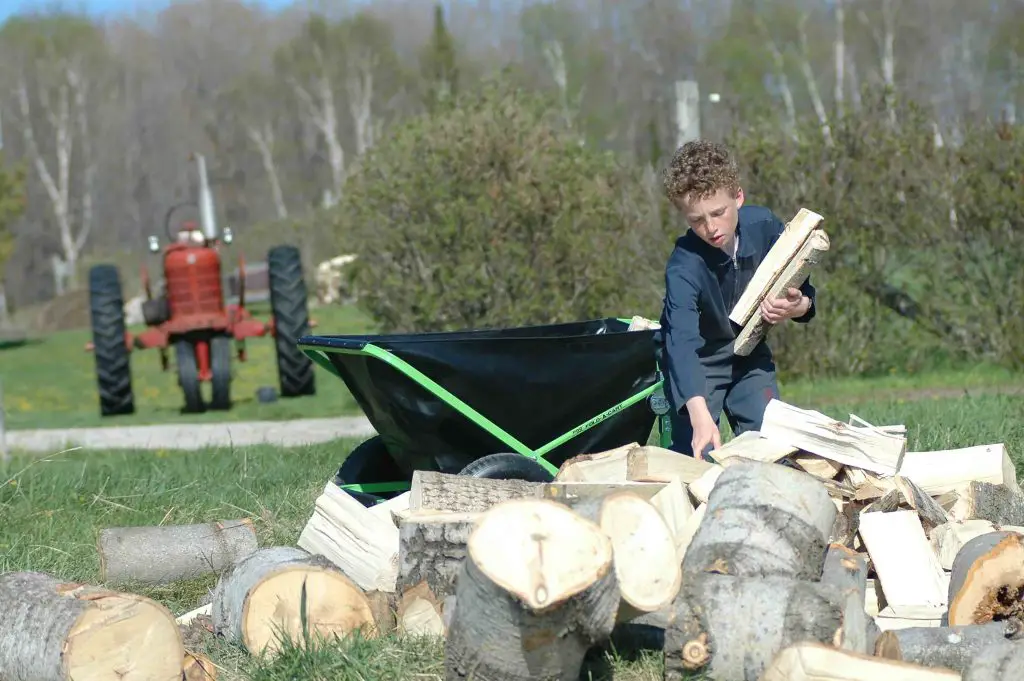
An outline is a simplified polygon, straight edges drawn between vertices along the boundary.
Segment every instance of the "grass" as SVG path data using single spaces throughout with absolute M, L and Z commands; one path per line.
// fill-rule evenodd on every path
M 75 451 L 44 458 L 16 457 L 7 474 L 0 473 L 0 516 L 4 529 L 0 543 L 0 572 L 31 569 L 49 572 L 70 580 L 98 580 L 98 563 L 95 546 L 97 531 L 106 526 L 207 522 L 219 519 L 247 517 L 255 522 L 261 546 L 276 544 L 294 545 L 317 496 L 355 441 L 338 441 L 299 448 L 252 447 L 191 452 L 161 451 Z M 442 679 L 443 653 L 437 642 L 393 637 L 379 642 L 354 640 L 310 650 L 290 649 L 270 664 L 255 661 L 236 647 L 207 635 L 197 643 L 221 668 L 221 678 L 284 681 L 297 678 L 363 681 L 367 679 Z M 910 450 L 951 448 L 1003 441 L 1014 458 L 1019 475 L 1024 475 L 1024 396 L 989 394 L 957 399 L 946 398 L 911 401 L 895 398 L 866 402 L 859 396 L 821 408 L 832 416 L 845 419 L 851 411 L 875 424 L 906 424 Z M 652 681 L 662 678 L 660 655 L 654 654 L 635 662 L 600 655 L 590 668 L 595 680 Z M 210 578 L 158 588 L 137 589 L 163 601 L 177 614 L 190 610 L 214 583 Z
M 232 361 L 232 395 L 235 405 L 230 411 L 188 415 L 181 414 L 183 399 L 178 385 L 173 350 L 169 351 L 169 370 L 162 372 L 159 352 L 154 349 L 133 352 L 131 361 L 136 404 L 136 414 L 106 420 L 99 415 L 93 354 L 84 350 L 91 337 L 90 330 L 84 329 L 59 332 L 20 346 L 0 350 L 0 376 L 3 380 L 4 400 L 8 429 L 85 427 L 175 422 L 213 422 L 229 420 L 281 420 L 297 418 L 328 417 L 358 413 L 358 407 L 342 381 L 316 367 L 317 394 L 262 404 L 256 400 L 256 391 L 261 386 L 278 386 L 273 338 L 247 339 L 247 362 Z M 367 332 L 371 323 L 353 307 L 326 306 L 311 310 L 311 317 L 319 323 L 313 331 L 324 335 Z M 270 319 L 267 305 L 251 310 L 258 319 Z M 130 331 L 137 333 L 145 327 L 133 327 Z M 205 386 L 205 397 L 209 400 L 209 386 Z

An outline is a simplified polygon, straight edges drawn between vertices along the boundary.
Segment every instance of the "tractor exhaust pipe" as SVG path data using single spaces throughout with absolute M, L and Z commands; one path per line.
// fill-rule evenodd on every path
M 199 177 L 199 204 L 201 228 L 208 242 L 216 239 L 218 234 L 211 190 L 209 184 L 204 156 L 198 153 L 194 154 L 197 162 Z

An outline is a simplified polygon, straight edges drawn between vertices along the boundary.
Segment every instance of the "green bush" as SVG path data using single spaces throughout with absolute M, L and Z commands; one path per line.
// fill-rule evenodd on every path
M 428 113 L 400 123 L 363 158 L 348 179 L 341 202 L 333 209 L 338 236 L 360 257 L 351 270 L 351 282 L 362 306 L 386 332 L 413 332 L 560 322 L 607 316 L 659 315 L 663 290 L 663 269 L 675 236 L 662 229 L 663 202 L 653 176 L 620 163 L 612 154 L 590 147 L 561 126 L 558 107 L 542 97 L 494 81 Z

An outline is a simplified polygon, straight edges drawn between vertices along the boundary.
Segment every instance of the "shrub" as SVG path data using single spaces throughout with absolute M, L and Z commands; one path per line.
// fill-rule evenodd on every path
M 337 233 L 360 255 L 350 274 L 359 302 L 387 333 L 521 325 L 640 314 L 656 317 L 660 312 L 663 269 L 674 240 L 661 226 L 662 199 L 653 178 L 582 142 L 560 124 L 559 109 L 544 98 L 492 80 L 478 90 L 462 93 L 454 102 L 398 124 L 360 162 L 347 181 L 341 202 L 334 209 Z

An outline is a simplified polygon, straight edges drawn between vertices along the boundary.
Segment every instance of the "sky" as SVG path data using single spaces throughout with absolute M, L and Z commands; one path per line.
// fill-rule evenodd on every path
M 83 12 L 99 17 L 138 10 L 158 10 L 173 4 L 174 0 L 12 0 L 0 0 L 0 23 L 13 15 L 25 12 L 45 10 L 56 5 L 69 10 Z M 293 4 L 293 0 L 259 0 L 257 4 L 261 5 L 270 9 L 278 9 Z

